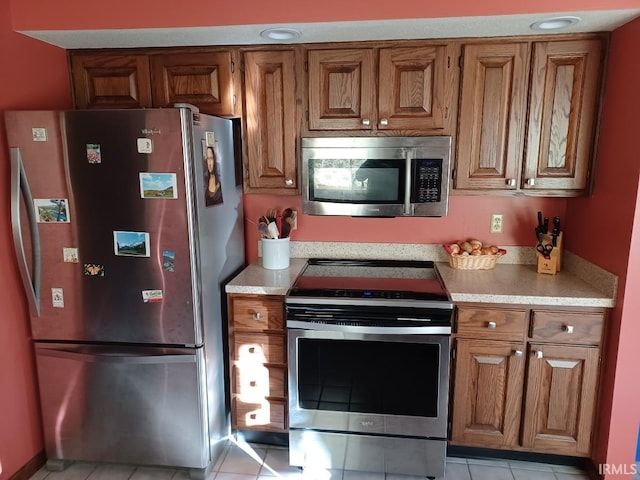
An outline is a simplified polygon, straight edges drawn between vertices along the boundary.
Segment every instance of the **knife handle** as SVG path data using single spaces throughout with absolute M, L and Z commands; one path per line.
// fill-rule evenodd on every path
M 547 234 L 548 234 L 549 228 L 549 217 L 544 217 L 544 221 L 543 225 L 544 233 Z

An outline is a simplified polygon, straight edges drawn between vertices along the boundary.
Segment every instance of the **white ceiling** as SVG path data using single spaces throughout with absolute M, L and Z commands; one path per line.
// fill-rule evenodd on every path
M 517 35 L 543 35 L 547 33 L 566 33 L 611 31 L 640 16 L 640 9 L 607 10 L 580 12 L 559 12 L 550 14 L 509 15 L 486 17 L 462 17 L 373 21 L 255 25 L 223 26 L 180 28 L 158 28 L 115 30 L 24 31 L 20 33 L 66 49 L 89 48 L 112 48 L 170 46 L 222 45 L 286 43 L 263 39 L 259 33 L 269 27 L 293 28 L 302 31 L 302 36 L 292 42 L 305 43 L 375 40 L 510 36 Z M 528 27 L 533 23 L 551 17 L 565 15 L 579 16 L 583 21 L 564 30 L 553 32 L 535 32 Z

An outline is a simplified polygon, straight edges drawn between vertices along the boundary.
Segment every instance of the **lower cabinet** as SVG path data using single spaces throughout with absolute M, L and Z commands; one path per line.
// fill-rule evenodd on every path
M 231 417 L 233 429 L 279 432 L 288 431 L 287 411 L 288 407 L 287 385 L 286 336 L 284 321 L 284 299 L 280 296 L 230 294 L 228 298 L 229 308 L 229 334 L 231 397 Z
M 451 421 L 451 443 L 457 445 L 579 456 L 590 456 L 592 444 L 592 428 L 596 409 L 602 334 L 606 311 L 552 310 L 536 308 L 515 310 L 511 307 L 458 306 L 456 315 L 455 350 Z M 519 339 L 515 338 L 517 325 L 521 326 Z

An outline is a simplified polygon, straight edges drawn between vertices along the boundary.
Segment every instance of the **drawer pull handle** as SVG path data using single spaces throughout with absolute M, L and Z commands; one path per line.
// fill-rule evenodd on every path
M 256 349 L 255 351 L 255 347 L 251 347 L 247 350 L 252 354 L 255 353 Z
M 363 126 L 369 126 L 370 124 L 370 120 L 368 119 L 362 119 L 362 122 L 361 122 Z
M 510 179 L 506 179 L 506 182 L 507 186 L 514 187 L 516 186 L 516 179 L 512 178 L 508 178 Z
M 255 387 L 257 384 L 257 382 L 255 381 L 250 381 L 249 384 L 251 387 Z
M 490 329 L 495 329 L 497 326 L 496 322 L 490 321 L 489 323 L 488 321 L 487 328 Z
M 384 118 L 383 117 L 380 121 L 380 126 L 388 126 L 388 119 Z
M 519 358 L 523 356 L 523 351 L 521 350 L 515 350 L 513 353 L 514 357 L 515 357 Z
M 260 320 L 261 318 L 261 313 L 259 312 L 254 312 L 253 317 L 254 320 Z
M 563 330 L 564 332 L 569 334 L 573 333 L 574 329 L 575 328 L 571 325 L 565 325 L 563 328 Z
M 538 351 L 533 352 L 536 359 L 542 359 L 543 357 L 543 352 L 538 350 Z
M 254 413 L 251 413 L 249 416 L 249 417 L 251 420 L 255 420 L 257 417 L 258 416 Z

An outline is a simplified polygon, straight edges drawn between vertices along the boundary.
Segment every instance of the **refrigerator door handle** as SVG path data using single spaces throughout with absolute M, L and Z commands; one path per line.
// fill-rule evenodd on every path
M 40 316 L 41 255 L 40 241 L 36 215 L 33 199 L 24 169 L 20 148 L 12 147 L 10 151 L 11 161 L 11 217 L 14 245 L 18 261 L 19 270 L 28 299 L 29 306 L 32 316 Z M 31 233 L 33 274 L 31 275 L 25 252 L 20 215 L 20 198 L 24 199 Z
M 88 353 L 62 349 L 52 349 L 40 347 L 36 351 L 37 355 L 60 358 L 88 363 L 111 363 L 134 364 L 153 364 L 186 363 L 196 363 L 196 359 L 195 350 L 193 354 L 175 355 L 134 355 L 126 353 L 103 353 Z

